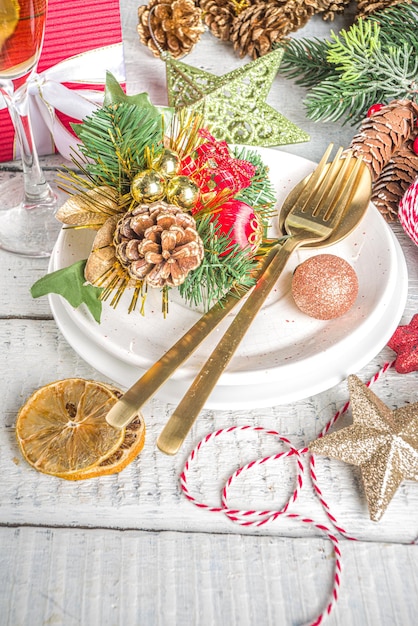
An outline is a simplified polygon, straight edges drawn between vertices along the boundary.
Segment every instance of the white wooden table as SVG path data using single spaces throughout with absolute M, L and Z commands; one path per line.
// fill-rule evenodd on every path
M 37 473 L 21 459 L 15 440 L 14 427 L 18 408 L 35 389 L 54 380 L 75 376 L 104 380 L 103 376 L 84 362 L 63 339 L 52 316 L 46 298 L 32 300 L 28 288 L 47 271 L 47 260 L 28 259 L 0 251 L 0 330 L 2 349 L 0 380 L 1 414 L 0 425 L 0 622 L 1 626 L 79 625 L 83 626 L 262 625 L 295 625 L 311 621 L 325 607 L 332 585 L 334 561 L 333 546 L 319 530 L 297 520 L 281 519 L 258 529 L 237 526 L 222 514 L 196 508 L 181 492 L 178 479 L 190 450 L 206 435 L 219 428 L 250 424 L 277 430 L 299 448 L 311 442 L 348 397 L 345 381 L 331 390 L 293 404 L 249 411 L 203 411 L 182 451 L 172 458 L 158 452 L 154 442 L 173 407 L 155 398 L 144 410 L 148 433 L 143 453 L 119 475 L 74 484 Z M 357 469 L 320 457 L 317 465 L 318 481 L 338 521 L 360 541 L 340 540 L 343 570 L 339 599 L 327 621 L 331 625 L 413 626 L 418 607 L 418 573 L 417 546 L 412 544 L 418 532 L 418 484 L 403 482 L 380 523 L 370 522 Z M 248 433 L 220 440 L 203 451 L 190 478 L 193 493 L 215 507 L 220 505 L 220 490 L 227 476 L 249 460 L 285 450 L 279 442 Z M 310 143 L 287 146 L 282 149 L 317 161 L 329 140 L 348 146 L 354 130 L 335 124 L 312 124 L 305 118 L 302 103 L 303 91 L 277 76 L 268 102 L 312 135 Z M 147 90 L 155 103 L 165 103 L 165 67 L 139 44 L 136 33 L 136 1 L 121 0 L 129 94 Z M 236 507 L 280 508 L 293 490 L 295 471 L 290 458 L 264 467 L 234 488 L 232 501 Z M 242 64 L 230 48 L 206 34 L 186 62 L 216 73 L 224 73 Z M 375 384 L 374 391 L 391 408 L 418 401 L 418 373 L 400 376 L 392 368 Z M 403 249 L 409 269 L 409 297 L 401 323 L 407 323 L 418 310 L 418 250 L 397 224 L 392 227 Z M 291 510 L 330 526 L 306 476 L 304 489 Z M 357 374 L 363 381 L 369 378 L 395 354 L 387 347 Z M 300 35 L 328 34 L 329 25 L 315 18 Z M 0 164 L 1 179 L 14 175 L 18 164 Z M 42 159 L 51 179 L 61 158 Z M 350 23 L 348 15 L 333 23 L 333 28 Z M 342 424 L 350 424 L 350 414 L 341 418 Z

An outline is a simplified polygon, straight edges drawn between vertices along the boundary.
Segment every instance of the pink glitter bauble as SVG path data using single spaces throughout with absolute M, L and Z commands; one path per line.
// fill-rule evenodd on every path
M 322 320 L 329 320 L 342 316 L 351 308 L 357 298 L 358 290 L 358 281 L 356 273 L 350 264 L 340 257 L 330 254 L 321 254 L 312 257 L 300 264 L 295 270 L 292 281 L 292 293 L 296 304 L 301 311 L 311 317 Z
M 413 184 L 406 191 L 399 204 L 399 210 L 398 212 L 399 220 L 404 230 L 416 245 L 418 245 L 418 177 Z

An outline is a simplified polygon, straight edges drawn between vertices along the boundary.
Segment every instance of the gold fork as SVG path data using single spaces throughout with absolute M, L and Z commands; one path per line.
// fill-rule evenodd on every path
M 114 427 L 122 428 L 132 421 L 142 406 L 153 397 L 158 390 L 182 364 L 185 360 L 189 358 L 206 338 L 234 308 L 245 294 L 247 290 L 237 287 L 232 289 L 206 313 L 133 384 L 110 410 L 106 417 L 107 422 Z M 307 184 L 312 188 L 324 173 L 328 158 L 333 147 L 331 143 L 314 172 L 310 175 L 308 184 L 303 180 L 292 190 L 283 203 L 282 210 L 287 214 L 297 198 L 300 198 Z M 278 242 L 260 262 L 254 274 L 256 281 L 261 276 L 282 244 Z
M 331 144 L 286 218 L 285 229 L 289 236 L 270 262 L 235 318 L 206 362 L 162 431 L 157 441 L 158 449 L 167 454 L 175 454 L 179 449 L 215 385 L 232 357 L 256 315 L 261 308 L 284 268 L 292 252 L 304 245 L 324 241 L 329 238 L 340 222 L 353 196 L 362 162 L 349 152 L 341 159 L 343 148 L 339 149 L 332 163 L 328 165 L 327 160 L 332 148 Z

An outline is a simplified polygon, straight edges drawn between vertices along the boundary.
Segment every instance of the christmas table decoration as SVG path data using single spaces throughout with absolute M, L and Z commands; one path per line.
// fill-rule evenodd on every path
M 209 306 L 219 300 L 231 287 L 248 288 L 254 283 L 253 271 L 271 243 L 265 236 L 275 200 L 273 188 L 259 154 L 246 148 L 231 149 L 226 142 L 216 140 L 206 128 L 200 115 L 186 112 L 173 116 L 170 108 L 159 109 L 151 104 L 146 93 L 127 97 L 114 78 L 108 75 L 104 106 L 74 128 L 80 140 L 81 160 L 74 159 L 83 176 L 71 169 L 60 173 L 62 187 L 73 195 L 59 210 L 56 217 L 69 227 L 94 229 L 97 233 L 87 263 L 54 272 L 39 281 L 31 288 L 34 297 L 53 291 L 89 305 L 98 297 L 94 291 L 83 297 L 79 288 L 84 268 L 84 280 L 100 290 L 100 299 L 117 306 L 126 289 L 131 293 L 129 311 L 134 310 L 139 300 L 143 309 L 148 287 L 161 291 L 163 313 L 167 314 L 169 289 L 176 288 L 188 304 Z M 96 320 L 101 312 L 95 307 L 91 310 Z M 74 283 L 79 286 L 74 294 Z M 74 271 L 79 278 L 74 281 Z M 73 287 L 68 291 L 70 281 Z
M 418 371 L 418 314 L 415 314 L 408 325 L 403 325 L 398 327 L 388 343 L 388 347 L 395 351 L 397 354 L 394 364 L 396 371 L 403 374 Z
M 281 62 L 283 51 L 276 50 L 265 56 L 228 73 L 222 76 L 218 76 L 175 60 L 168 55 L 163 55 L 166 64 L 169 104 L 177 109 L 185 109 L 201 113 L 215 136 L 228 142 L 262 146 L 274 146 L 308 141 L 310 136 L 265 102 Z
M 366 386 L 356 376 L 350 375 L 348 380 L 353 417 L 353 425 L 322 437 L 309 445 L 309 451 L 332 457 L 357 466 L 360 468 L 371 519 L 379 522 L 402 481 L 407 480 L 418 481 L 418 403 L 407 405 L 392 411 Z
M 28 83 L 30 112 L 38 154 L 50 154 L 58 150 L 65 158 L 70 159 L 72 151 L 76 148 L 77 141 L 69 123 L 75 120 L 80 120 L 102 104 L 106 70 L 111 71 L 123 85 L 125 74 L 119 4 L 119 0 L 109 0 L 105 3 L 98 3 L 94 10 L 83 0 L 74 0 L 70 3 L 64 3 L 59 0 L 49 0 L 43 47 L 37 70 Z M 1 130 L 0 161 L 11 160 L 20 156 L 15 147 L 13 127 L 0 97 L 0 124 Z
M 399 220 L 404 230 L 416 245 L 418 245 L 418 177 L 410 186 L 400 200 L 398 214 Z M 418 146 L 417 144 L 418 132 L 413 143 L 414 150 L 418 155 Z

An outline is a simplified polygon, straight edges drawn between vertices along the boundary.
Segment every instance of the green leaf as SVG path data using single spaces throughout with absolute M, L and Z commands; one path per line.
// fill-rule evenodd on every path
M 100 297 L 101 289 L 85 283 L 84 270 L 86 264 L 86 260 L 81 260 L 65 268 L 53 272 L 43 277 L 34 283 L 31 288 L 31 294 L 33 298 L 41 297 L 53 293 L 60 295 L 66 299 L 75 309 L 83 303 L 87 306 L 96 322 L 100 323 L 102 308 L 102 304 Z
M 148 110 L 149 116 L 159 117 L 164 114 L 164 120 L 166 127 L 168 126 L 174 113 L 174 108 L 157 106 L 153 105 L 150 100 L 149 95 L 145 92 L 130 96 L 125 93 L 116 79 L 110 72 L 107 72 L 106 77 L 106 83 L 103 107 L 109 106 L 114 104 L 125 103 L 137 106 L 140 110 Z

